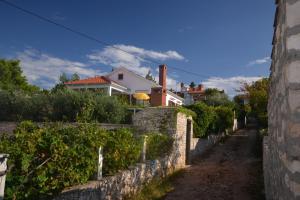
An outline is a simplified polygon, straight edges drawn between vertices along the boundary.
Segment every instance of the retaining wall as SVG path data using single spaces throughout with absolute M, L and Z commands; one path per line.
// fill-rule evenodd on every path
M 190 119 L 191 123 L 192 118 L 182 113 L 178 113 L 175 108 L 148 108 L 137 113 L 133 119 L 133 126 L 141 133 L 159 132 L 170 135 L 174 140 L 172 151 L 169 156 L 156 160 L 138 164 L 111 177 L 105 177 L 101 180 L 88 182 L 87 184 L 72 187 L 62 192 L 55 200 L 73 200 L 78 199 L 83 200 L 87 199 L 92 200 L 110 200 L 115 199 L 120 200 L 129 195 L 131 195 L 138 191 L 146 183 L 147 183 L 155 177 L 163 177 L 174 171 L 185 167 L 189 159 L 188 154 L 189 156 L 192 133 L 192 126 L 187 126 Z
M 210 135 L 206 138 L 192 138 L 191 145 L 191 157 L 192 159 L 202 154 L 213 147 L 215 144 L 219 143 L 219 142 L 225 135 L 223 132 L 222 134 L 212 135 Z

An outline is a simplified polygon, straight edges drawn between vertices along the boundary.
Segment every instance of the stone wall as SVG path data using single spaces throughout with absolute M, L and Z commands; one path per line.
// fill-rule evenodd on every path
M 144 163 L 140 163 L 135 166 L 131 167 L 127 170 L 122 171 L 114 176 L 106 177 L 98 181 L 91 181 L 86 184 L 77 186 L 67 189 L 60 195 L 53 200 L 110 200 L 123 199 L 127 196 L 132 195 L 141 189 L 142 185 L 151 181 L 155 177 L 163 177 L 172 171 L 173 164 L 172 163 L 172 157 L 165 157 L 165 158 Z
M 292 200 L 293 199 L 300 199 L 300 0 L 276 0 L 277 7 L 274 26 L 274 32 L 272 58 L 271 73 L 271 82 L 268 107 L 269 129 L 269 136 L 265 137 L 263 145 L 264 149 L 264 168 L 265 188 L 267 199 L 271 200 L 282 199 Z
M 225 133 L 221 133 L 223 134 L 210 135 L 206 138 L 192 138 L 191 145 L 191 157 L 192 159 L 202 154 L 213 147 L 215 145 L 224 137 L 225 137 Z
M 161 132 L 162 133 L 167 134 L 174 138 L 174 142 L 172 152 L 166 157 L 156 160 L 138 164 L 111 177 L 104 177 L 102 180 L 89 182 L 83 185 L 73 187 L 66 190 L 54 200 L 73 200 L 78 199 L 83 200 L 87 199 L 92 200 L 99 200 L 124 199 L 125 196 L 133 194 L 141 188 L 143 184 L 148 182 L 155 177 L 163 177 L 172 172 L 179 169 L 184 168 L 189 161 L 189 155 L 191 147 L 192 129 L 192 118 L 182 113 L 178 113 L 176 109 L 172 108 L 148 108 L 137 113 L 133 118 L 133 124 L 137 131 L 141 133 Z
M 175 165 L 178 167 L 184 167 L 189 158 L 186 157 L 190 150 L 190 146 L 187 147 L 187 126 L 188 120 L 192 120 L 192 117 L 186 117 L 186 115 L 182 113 L 178 113 L 176 109 L 167 107 L 158 109 L 156 108 L 147 108 L 142 111 L 137 113 L 133 118 L 133 124 L 137 129 L 140 133 L 154 132 L 158 132 L 162 133 L 167 134 L 174 138 L 174 148 L 177 160 Z M 189 136 L 190 139 L 189 144 L 193 135 L 193 128 L 191 124 Z

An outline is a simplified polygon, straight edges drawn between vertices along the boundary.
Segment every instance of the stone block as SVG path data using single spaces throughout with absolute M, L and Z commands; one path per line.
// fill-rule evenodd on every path
M 286 6 L 286 16 L 287 26 L 289 27 L 293 27 L 297 25 L 300 25 L 300 1 L 296 1 L 293 3 L 287 3 Z
M 300 48 L 300 34 L 296 34 L 296 35 L 289 36 L 287 39 L 287 49 L 290 50 L 299 50 Z M 300 13 L 300 10 L 299 11 Z

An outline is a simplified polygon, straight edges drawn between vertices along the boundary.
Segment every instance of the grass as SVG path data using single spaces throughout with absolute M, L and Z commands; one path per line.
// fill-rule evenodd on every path
M 161 200 L 165 197 L 167 193 L 172 191 L 173 189 L 174 191 L 173 181 L 183 173 L 183 170 L 179 170 L 177 171 L 163 179 L 159 178 L 155 178 L 142 188 L 138 193 L 133 195 L 133 196 L 126 198 L 126 200 Z

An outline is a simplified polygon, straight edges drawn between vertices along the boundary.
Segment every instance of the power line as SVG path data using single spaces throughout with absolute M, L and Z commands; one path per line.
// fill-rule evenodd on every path
M 90 40 L 98 43 L 105 46 L 110 46 L 110 47 L 123 52 L 127 54 L 135 57 L 155 64 L 160 65 L 161 63 L 151 59 L 145 59 L 138 56 L 114 45 L 109 43 L 102 40 L 100 40 L 88 34 L 74 29 L 70 27 L 56 22 L 46 17 L 40 15 L 34 12 L 19 6 L 6 0 L 0 0 L 2 2 L 7 5 L 37 18 L 41 20 L 49 23 L 68 31 L 73 33 Z M 169 69 L 170 68 L 179 71 L 196 76 L 202 77 L 206 78 L 211 76 L 209 76 L 197 73 L 182 69 L 181 68 L 167 65 Z

